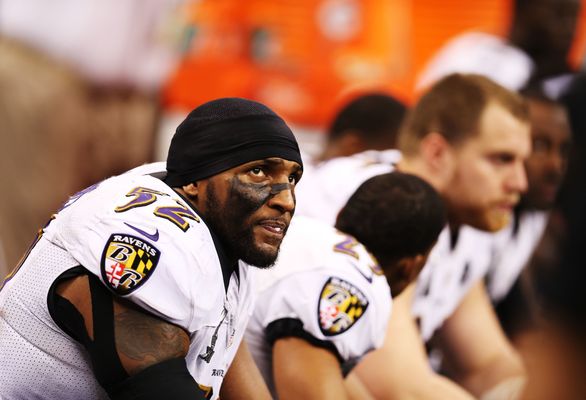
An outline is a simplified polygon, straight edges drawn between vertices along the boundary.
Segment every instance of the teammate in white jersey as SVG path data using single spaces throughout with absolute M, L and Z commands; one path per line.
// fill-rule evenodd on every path
M 531 150 L 527 106 L 521 97 L 481 76 L 454 74 L 439 81 L 420 99 L 408 116 L 399 136 L 399 146 L 403 157 L 398 166 L 399 170 L 416 174 L 430 182 L 444 199 L 448 211 L 449 233 L 443 249 L 434 249 L 422 277 L 435 258 L 433 252 L 443 251 L 453 258 L 468 239 L 477 244 L 463 249 L 469 254 L 459 262 L 441 265 L 431 271 L 431 285 L 422 278 L 417 283 L 417 288 L 409 288 L 395 303 L 386 341 L 382 349 L 373 357 L 369 358 L 355 371 L 379 398 L 435 398 L 468 399 L 485 396 L 504 385 L 509 393 L 516 391 L 524 373 L 521 361 L 504 335 L 496 319 L 481 278 L 488 263 L 481 233 L 462 228 L 466 225 L 487 232 L 500 230 L 511 220 L 513 208 L 527 185 L 523 163 Z M 426 321 L 420 321 L 427 337 L 433 335 L 435 344 L 442 350 L 445 362 L 443 366 L 450 380 L 435 373 L 430 369 L 422 338 L 417 328 L 417 318 L 432 319 L 436 310 L 444 315 L 425 329 Z
M 348 199 L 365 180 L 377 175 L 392 172 L 395 168 L 396 163 L 400 160 L 400 154 L 397 150 L 379 151 L 368 150 L 348 157 L 338 157 L 321 163 L 317 165 L 311 165 L 306 168 L 306 177 L 297 188 L 297 214 L 321 220 L 333 226 L 339 211 L 344 205 Z
M 378 398 L 436 398 L 469 399 L 481 395 L 502 382 L 523 375 L 522 365 L 500 329 L 480 278 L 488 266 L 487 250 L 483 247 L 462 249 L 464 242 L 483 242 L 482 234 L 471 229 L 461 229 L 465 224 L 486 231 L 495 231 L 507 225 L 520 194 L 527 186 L 523 163 L 530 149 L 529 128 L 526 105 L 519 96 L 480 76 L 455 74 L 442 79 L 425 94 L 410 112 L 399 134 L 400 159 L 396 165 L 352 161 L 356 167 L 339 170 L 333 167 L 319 178 L 312 170 L 297 189 L 299 212 L 311 208 L 316 196 L 307 188 L 330 187 L 328 199 L 318 194 L 318 203 L 335 208 L 342 200 L 333 201 L 336 195 L 343 197 L 351 187 L 357 187 L 369 170 L 397 168 L 424 178 L 440 193 L 447 207 L 450 230 L 441 234 L 437 249 L 432 250 L 429 262 L 418 281 L 418 295 L 425 295 L 414 304 L 415 287 L 408 288 L 395 302 L 384 347 L 367 357 L 355 371 Z M 417 318 L 429 333 L 443 338 L 443 346 L 453 362 L 452 381 L 434 373 L 430 368 L 423 341 L 417 326 Z M 441 268 L 428 268 L 438 257 L 433 252 L 447 254 L 448 258 L 440 257 Z M 318 169 L 333 165 L 335 161 L 342 166 L 351 164 L 335 159 Z M 438 283 L 429 286 L 425 284 L 430 278 Z M 464 262 L 450 263 L 453 256 Z M 353 160 L 364 156 L 360 154 L 348 158 Z M 465 251 L 466 257 L 460 256 L 460 251 Z M 444 289 L 443 281 L 450 282 Z
M 402 103 L 390 96 L 382 93 L 368 93 L 355 98 L 341 108 L 331 122 L 327 132 L 322 152 L 313 159 L 304 154 L 305 169 L 311 179 L 299 188 L 303 191 L 299 198 L 310 200 L 299 205 L 298 213 L 326 221 L 334 225 L 337 213 L 345 202 L 361 183 L 372 176 L 392 171 L 389 167 L 379 165 L 396 163 L 399 159 L 399 152 L 382 150 L 395 147 L 398 130 L 406 112 L 406 108 Z M 345 178 L 347 174 L 355 175 L 360 172 L 360 177 Z M 372 164 L 374 168 L 362 168 Z
M 230 98 L 209 102 L 193 110 L 176 130 L 166 164 L 144 166 L 99 183 L 72 197 L 44 228 L 21 264 L 5 281 L 0 292 L 0 399 L 217 399 L 263 399 L 271 398 L 244 344 L 240 344 L 253 305 L 252 266 L 264 268 L 273 264 L 295 208 L 294 188 L 303 170 L 296 140 L 284 121 L 264 105 L 249 100 Z
M 303 217 L 295 217 L 285 239 L 275 268 L 259 273 L 259 299 L 247 329 L 246 338 L 251 352 L 271 390 L 274 398 L 324 399 L 365 398 L 356 387 L 357 382 L 345 382 L 344 376 L 368 352 L 382 345 L 391 308 L 391 294 L 396 297 L 417 276 L 446 221 L 442 200 L 432 187 L 420 178 L 407 174 L 395 172 L 376 176 L 364 182 L 350 198 L 338 216 L 335 228 L 321 221 Z

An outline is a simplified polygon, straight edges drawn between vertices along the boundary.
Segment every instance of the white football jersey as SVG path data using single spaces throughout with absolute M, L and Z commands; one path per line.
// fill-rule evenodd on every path
M 272 340 L 282 337 L 295 336 L 307 340 L 314 345 L 327 348 L 335 354 L 343 365 L 352 365 L 368 352 L 382 345 L 391 309 L 391 296 L 390 289 L 380 267 L 364 247 L 353 238 L 319 221 L 295 216 L 282 245 L 277 263 L 271 270 L 258 271 L 258 300 L 247 329 L 245 338 L 252 354 L 272 393 L 276 397 L 272 371 Z
M 402 156 L 397 150 L 377 151 L 370 150 L 347 157 L 334 158 L 317 164 L 304 166 L 304 173 L 303 178 L 296 187 L 296 196 L 297 200 L 296 215 L 301 215 L 319 219 L 333 226 L 339 211 L 359 186 L 368 179 L 377 175 L 392 172 Z
M 447 228 L 441 233 L 437 243 L 433 249 L 426 265 L 417 279 L 417 289 L 412 309 L 414 317 L 419 321 L 422 337 L 427 341 L 431 336 L 455 310 L 472 285 L 484 277 L 488 269 L 490 258 L 490 238 L 489 234 L 467 227 L 462 227 L 455 247 L 451 249 L 450 234 Z M 383 152 L 369 151 L 350 156 L 331 159 L 305 171 L 303 179 L 297 187 L 298 210 L 295 215 L 304 215 L 317 218 L 333 225 L 339 211 L 358 187 L 366 180 L 375 175 L 392 172 L 401 158 L 400 152 L 393 150 Z
M 237 273 L 232 273 L 226 289 L 223 276 L 223 268 L 210 231 L 189 204 L 161 180 L 146 173 L 165 170 L 164 163 L 145 166 L 106 180 L 73 196 L 52 219 L 19 269 L 7 279 L 0 293 L 0 398 L 87 399 L 107 398 L 93 376 L 87 354 L 81 346 L 62 331 L 51 318 L 47 298 L 51 286 L 62 273 L 80 265 L 95 275 L 113 292 L 189 332 L 191 341 L 186 359 L 189 371 L 211 399 L 217 398 L 223 377 L 237 350 L 253 306 L 252 269 L 240 261 Z
M 485 276 L 490 263 L 490 234 L 475 229 L 467 226 L 462 226 L 459 231 L 457 240 L 453 248 L 449 228 L 444 228 L 439 237 L 437 243 L 432 250 L 425 266 L 418 277 L 414 301 L 412 307 L 412 313 L 418 322 L 422 338 L 426 341 L 430 339 L 435 331 L 440 328 L 444 321 L 453 313 L 472 286 Z
M 548 213 L 544 211 L 523 211 L 520 216 L 516 225 L 512 222 L 504 229 L 493 235 L 492 258 L 487 277 L 487 288 L 491 299 L 495 302 L 502 300 L 508 293 L 528 262 L 540 240 L 547 225 Z

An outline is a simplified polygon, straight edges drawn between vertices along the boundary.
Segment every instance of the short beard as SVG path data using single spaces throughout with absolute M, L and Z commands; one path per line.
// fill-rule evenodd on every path
M 253 227 L 245 223 L 252 213 L 243 208 L 233 207 L 227 209 L 223 209 L 218 199 L 213 185 L 209 183 L 207 194 L 206 192 L 207 211 L 204 217 L 206 223 L 211 231 L 219 237 L 223 246 L 230 256 L 240 259 L 246 263 L 255 267 L 263 269 L 269 268 L 275 264 L 279 251 L 271 252 L 264 251 L 257 247 L 254 238 Z

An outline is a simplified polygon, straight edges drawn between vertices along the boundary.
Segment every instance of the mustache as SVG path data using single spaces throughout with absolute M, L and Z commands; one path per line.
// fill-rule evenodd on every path
M 288 228 L 289 228 L 290 222 L 290 218 L 280 217 L 277 217 L 273 218 L 264 218 L 256 222 L 257 224 L 262 225 L 268 225 L 277 227 L 281 228 L 285 233 Z
M 500 204 L 505 204 L 515 206 L 519 203 L 521 198 L 521 194 L 517 193 L 513 194 L 511 194 L 497 203 Z

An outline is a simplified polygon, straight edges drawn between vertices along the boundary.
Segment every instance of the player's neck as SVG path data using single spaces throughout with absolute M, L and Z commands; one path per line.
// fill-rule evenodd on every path
M 423 179 L 433 186 L 441 195 L 445 186 L 441 180 L 433 173 L 424 161 L 424 160 L 418 157 L 407 157 L 403 155 L 400 161 L 397 165 L 397 169 L 398 171 L 415 175 Z

